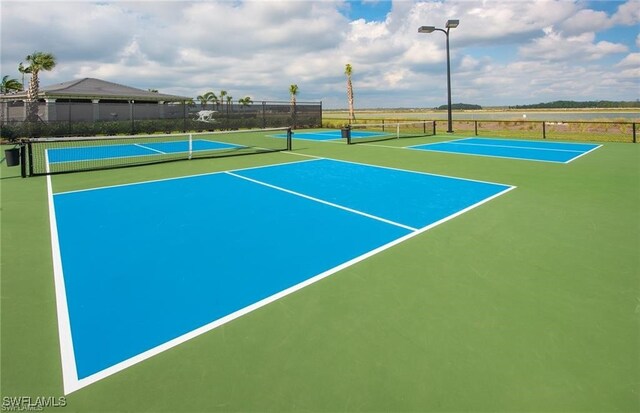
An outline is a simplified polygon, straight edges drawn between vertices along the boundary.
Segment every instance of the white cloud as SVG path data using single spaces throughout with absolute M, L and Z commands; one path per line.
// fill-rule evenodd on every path
M 301 100 L 323 100 L 325 107 L 345 107 L 344 64 L 351 63 L 354 69 L 354 86 L 359 106 L 437 106 L 446 102 L 445 37 L 442 33 L 417 34 L 419 25 L 443 26 L 447 19 L 460 18 L 460 26 L 450 32 L 454 100 L 485 104 L 516 104 L 533 99 L 580 97 L 594 92 L 589 98 L 635 99 L 637 95 L 629 85 L 634 75 L 635 54 L 627 54 L 633 44 L 597 40 L 596 32 L 618 25 L 631 25 L 639 22 L 637 0 L 621 4 L 614 16 L 588 9 L 588 3 L 559 0 L 510 1 L 500 0 L 394 1 L 390 12 L 381 21 L 349 20 L 341 13 L 350 5 L 342 1 L 311 0 L 235 1 L 108 1 L 101 3 L 57 1 L 54 7 L 42 7 L 43 3 L 24 1 L 2 1 L 2 73 L 17 76 L 16 65 L 34 50 L 52 51 L 59 59 L 55 71 L 42 74 L 43 85 L 83 77 L 98 77 L 145 89 L 155 88 L 167 93 L 195 96 L 205 91 L 225 89 L 234 97 L 250 95 L 255 99 L 287 100 L 289 83 L 299 84 Z M 619 59 L 616 73 L 605 60 L 609 55 Z M 635 45 L 640 47 L 640 36 L 634 37 Z M 629 55 L 625 59 L 615 55 L 621 53 Z
M 605 12 L 587 9 L 583 10 L 580 10 L 575 14 L 559 24 L 563 32 L 570 35 L 574 35 L 588 32 L 592 32 L 609 28 L 613 24 Z
M 613 21 L 618 24 L 629 25 L 636 25 L 640 23 L 640 0 L 630 0 L 620 6 L 619 7 L 617 12 L 612 18 Z
M 571 59 L 584 60 L 596 60 L 610 54 L 623 53 L 628 50 L 627 46 L 617 43 L 613 43 L 606 41 L 595 42 L 595 33 L 589 32 L 574 36 L 566 36 L 560 32 L 556 32 L 551 28 L 546 28 L 544 37 L 536 39 L 530 44 L 520 47 L 519 51 L 521 56 L 530 59 L 539 59 L 557 61 L 566 61 Z

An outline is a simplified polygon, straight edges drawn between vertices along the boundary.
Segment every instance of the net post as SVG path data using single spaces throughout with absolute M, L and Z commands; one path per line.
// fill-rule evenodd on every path
M 287 152 L 292 150 L 292 134 L 293 136 L 292 128 L 290 127 L 288 128 L 287 128 L 286 147 Z
M 632 141 L 633 143 L 637 143 L 636 126 L 636 122 L 632 123 Z
M 20 157 L 21 171 L 21 175 L 22 179 L 27 177 L 26 164 L 26 146 L 23 141 L 20 145 Z
M 546 139 L 546 121 L 543 121 L 542 124 L 543 139 Z
M 400 137 L 400 125 L 399 121 L 396 125 L 396 138 L 399 139 Z
M 474 120 L 474 130 L 475 136 L 478 136 L 478 121 L 476 120 Z
M 193 149 L 193 137 L 191 133 L 189 134 L 188 145 L 188 159 L 190 160 L 192 159 Z
M 32 144 L 29 140 L 27 143 L 27 151 L 29 167 L 29 176 L 34 176 L 34 171 L 33 152 Z

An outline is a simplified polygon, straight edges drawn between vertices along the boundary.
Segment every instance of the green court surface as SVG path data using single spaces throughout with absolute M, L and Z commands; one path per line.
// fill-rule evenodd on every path
M 51 176 L 54 192 L 120 184 L 295 161 L 316 156 L 517 186 L 510 192 L 303 289 L 142 362 L 65 396 L 63 390 L 48 210 L 47 177 L 19 178 L 19 168 L 1 167 L 1 386 L 3 411 L 18 399 L 32 403 L 63 400 L 64 406 L 43 409 L 58 412 L 359 411 L 496 412 L 640 412 L 640 144 L 609 143 L 567 165 L 409 150 L 400 147 L 449 140 L 448 135 L 349 146 L 341 142 L 294 141 L 293 151 L 229 158 L 203 159 L 137 167 Z M 359 185 L 356 177 L 349 185 Z

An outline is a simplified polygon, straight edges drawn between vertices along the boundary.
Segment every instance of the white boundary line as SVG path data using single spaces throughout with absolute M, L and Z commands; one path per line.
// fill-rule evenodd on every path
M 58 325 L 63 382 L 64 393 L 67 394 L 79 389 L 76 365 L 71 330 L 70 318 L 68 310 L 68 306 L 59 241 L 52 187 L 51 174 L 47 175 L 47 190 L 49 209 L 49 216 L 51 240 L 52 256 Z M 48 154 L 45 150 L 45 160 L 47 173 L 49 171 Z
M 604 145 L 597 145 L 597 146 L 588 151 L 584 152 L 581 154 L 565 162 L 565 164 L 567 164 L 574 161 L 575 160 L 596 150 L 603 146 Z
M 264 182 L 250 178 L 227 171 L 226 174 L 261 185 L 277 190 L 310 200 L 336 208 L 340 209 L 359 215 L 386 223 L 395 226 L 412 231 L 417 231 L 418 229 L 380 217 L 347 207 L 297 192 Z
M 488 155 L 472 153 L 460 152 L 440 150 L 428 149 L 420 149 L 415 147 L 413 148 L 407 148 L 413 150 L 440 153 L 455 155 L 464 155 L 482 157 L 496 158 L 512 160 L 523 160 L 527 161 L 548 163 L 559 164 L 565 164 L 569 161 L 555 161 L 536 159 L 527 158 L 513 157 L 494 155 Z
M 458 140 L 460 141 L 456 141 L 448 142 L 457 145 L 475 146 L 488 147 L 505 148 L 514 149 L 520 149 L 536 151 L 540 150 L 541 151 L 564 152 L 578 153 L 582 153 L 584 151 L 574 150 L 560 149 L 546 148 L 542 148 L 522 146 L 500 145 L 496 145 L 476 143 L 468 143 L 463 140 Z M 434 143 L 426 145 L 436 145 Z
M 509 185 L 495 182 L 485 181 L 467 178 L 457 177 L 445 175 L 426 172 L 405 169 L 394 167 L 390 167 L 377 165 L 373 165 L 360 162 L 353 161 L 341 160 L 329 158 L 321 158 L 327 160 L 354 164 L 366 166 L 383 169 L 393 170 L 402 172 L 413 173 L 423 175 L 433 176 L 466 181 L 480 183 L 498 185 L 508 187 L 512 185 Z
M 209 172 L 176 177 L 166 178 L 144 181 L 120 184 L 109 185 L 105 186 L 75 190 L 65 191 L 56 193 L 55 195 L 59 195 L 82 192 L 93 191 L 113 188 L 140 185 L 151 183 L 175 180 L 186 179 L 196 177 L 206 176 L 220 174 L 228 172 L 229 171 L 223 170 L 224 171 Z M 312 159 L 290 162 L 285 162 L 277 164 L 273 164 L 236 169 L 232 171 L 239 171 L 263 168 L 274 167 L 281 165 L 315 161 L 326 158 L 313 157 L 317 159 Z M 300 154 L 298 155 L 311 157 L 311 155 L 304 155 Z
M 569 142 L 541 142 L 539 143 L 584 145 L 593 145 L 594 147 L 585 152 L 576 150 L 544 148 L 535 148 L 520 146 L 494 145 L 486 144 L 463 143 L 465 140 L 474 139 L 493 139 L 498 140 L 499 138 L 468 137 L 454 140 L 437 142 L 408 146 L 403 149 L 409 149 L 427 151 L 450 154 L 500 158 L 503 159 L 510 159 L 531 161 L 538 162 L 554 163 L 567 164 L 583 156 L 596 150 L 603 146 L 602 144 L 577 143 Z M 422 148 L 443 143 L 448 143 L 471 146 L 498 147 L 520 149 L 543 150 L 561 152 L 574 152 L 579 154 L 566 161 L 557 161 L 506 156 L 479 154 L 429 149 Z M 522 140 L 522 142 L 538 143 L 540 141 L 526 140 Z M 518 142 L 518 140 L 507 140 L 507 142 Z

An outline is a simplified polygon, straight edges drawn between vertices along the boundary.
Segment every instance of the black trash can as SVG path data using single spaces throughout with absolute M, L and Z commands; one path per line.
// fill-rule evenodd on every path
M 350 143 L 350 127 L 346 126 L 348 127 L 345 127 L 341 128 L 341 137 L 347 141 L 347 143 Z
M 11 149 L 6 149 L 5 152 L 5 159 L 8 167 L 16 166 L 20 165 L 20 148 L 13 148 Z

